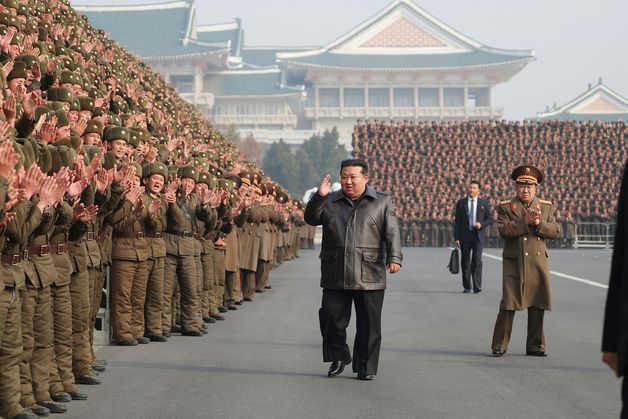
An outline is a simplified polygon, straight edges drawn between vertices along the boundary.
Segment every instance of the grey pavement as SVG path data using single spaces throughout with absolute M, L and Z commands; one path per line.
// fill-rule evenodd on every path
M 229 312 L 225 321 L 210 325 L 210 334 L 202 338 L 173 336 L 168 343 L 153 343 L 130 348 L 102 347 L 96 354 L 110 362 L 101 386 L 80 386 L 90 396 L 87 402 L 72 401 L 64 418 L 325 418 L 612 418 L 620 416 L 620 383 L 601 362 L 600 341 L 606 290 L 560 277 L 553 277 L 554 310 L 546 315 L 545 328 L 548 358 L 525 357 L 526 312 L 517 313 L 509 351 L 502 359 L 489 356 L 492 330 L 501 294 L 501 262 L 484 257 L 484 291 L 480 294 L 462 294 L 461 279 L 447 272 L 448 249 L 404 248 L 405 262 L 401 272 L 390 276 L 384 304 L 382 350 L 378 375 L 373 382 L 358 381 L 348 367 L 340 377 L 326 378 L 327 364 L 322 363 L 320 334 L 317 321 L 320 302 L 318 250 L 302 250 L 299 258 L 271 272 L 273 288 L 235 312 Z M 606 284 L 608 280 L 610 251 L 580 250 L 549 250 L 552 270 Z M 501 251 L 487 248 L 486 253 L 498 256 Z M 349 332 L 350 347 L 356 329 L 352 326 Z

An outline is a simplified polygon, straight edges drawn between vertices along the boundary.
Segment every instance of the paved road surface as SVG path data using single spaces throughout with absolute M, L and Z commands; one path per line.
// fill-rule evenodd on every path
M 547 359 L 525 357 L 525 313 L 517 313 L 509 353 L 501 359 L 489 356 L 491 335 L 501 293 L 501 262 L 488 256 L 484 258 L 485 289 L 480 295 L 461 294 L 461 281 L 446 271 L 447 249 L 405 248 L 404 270 L 390 278 L 383 312 L 383 340 L 379 374 L 374 382 L 361 382 L 348 370 L 335 379 L 326 378 L 327 364 L 322 364 L 317 314 L 321 293 L 318 287 L 318 253 L 314 250 L 301 251 L 301 257 L 272 272 L 272 289 L 235 312 L 229 312 L 227 320 L 210 326 L 210 334 L 202 338 L 173 336 L 170 341 L 129 348 L 103 347 L 96 353 L 110 362 L 101 386 L 82 387 L 89 395 L 88 402 L 71 402 L 65 418 L 234 418 L 298 418 L 323 417 L 400 418 L 617 418 L 620 407 L 620 383 L 600 361 L 600 340 L 606 289 L 558 276 L 553 277 L 554 311 L 546 315 Z M 551 251 L 552 270 L 571 276 L 607 284 L 610 259 L 609 251 Z M 488 249 L 486 253 L 499 257 L 499 251 Z

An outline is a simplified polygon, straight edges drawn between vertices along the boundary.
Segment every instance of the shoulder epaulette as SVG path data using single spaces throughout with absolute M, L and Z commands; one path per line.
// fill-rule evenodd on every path
M 543 204 L 551 206 L 552 204 L 552 202 L 551 201 L 543 200 L 539 199 L 539 202 Z
M 511 200 L 503 200 L 502 202 L 501 200 L 499 204 L 502 205 L 507 205 L 511 203 Z

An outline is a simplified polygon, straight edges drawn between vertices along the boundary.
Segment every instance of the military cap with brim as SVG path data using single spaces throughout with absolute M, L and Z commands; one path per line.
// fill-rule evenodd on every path
M 514 169 L 511 175 L 511 179 L 520 184 L 526 184 L 537 185 L 543 182 L 544 178 L 544 175 L 542 171 L 536 167 L 531 165 L 523 165 Z
M 72 92 L 69 88 L 63 87 L 54 87 L 47 90 L 47 99 L 50 101 L 66 102 L 71 104 L 73 96 Z
M 32 55 L 20 55 L 15 58 L 15 61 L 24 62 L 26 66 L 27 69 L 31 69 L 35 63 L 36 62 L 38 62 L 38 58 L 36 56 Z
M 87 124 L 85 131 L 84 130 L 83 135 L 92 133 L 96 133 L 100 135 L 102 138 L 103 132 L 103 125 L 101 121 L 97 119 L 91 119 Z
M 26 63 L 25 63 L 21 61 L 15 61 L 14 64 L 13 68 L 10 73 L 6 76 L 7 81 L 20 78 L 25 79 L 27 78 L 27 70 Z
M 199 170 L 193 166 L 183 166 L 178 169 L 177 173 L 179 178 L 188 178 L 193 180 L 198 183 Z
M 134 129 L 129 129 L 129 137 L 128 144 L 135 148 L 139 146 L 140 141 L 140 137 L 137 131 L 133 130 Z

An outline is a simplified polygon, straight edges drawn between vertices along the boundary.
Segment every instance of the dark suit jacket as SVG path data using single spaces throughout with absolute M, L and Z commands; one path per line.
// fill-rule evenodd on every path
M 624 170 L 618 205 L 617 221 L 609 285 L 606 306 L 603 331 L 602 352 L 614 352 L 618 354 L 618 374 L 622 377 L 626 372 L 626 364 L 628 353 L 628 259 L 628 250 L 627 245 L 628 233 L 628 162 Z
M 462 242 L 466 242 L 478 238 L 482 245 L 486 244 L 487 228 L 494 223 L 491 209 L 487 200 L 480 197 L 477 198 L 476 221 L 480 222 L 481 226 L 480 230 L 474 229 L 470 232 L 468 227 L 469 223 L 469 218 L 468 197 L 466 196 L 459 200 L 456 205 L 454 228 L 454 239 Z

